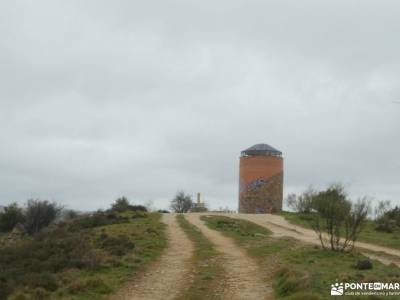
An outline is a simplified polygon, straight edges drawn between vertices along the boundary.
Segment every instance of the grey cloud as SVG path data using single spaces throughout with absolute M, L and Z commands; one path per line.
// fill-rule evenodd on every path
M 40 1 L 3 2 L 0 12 L 0 125 L 0 204 L 36 197 L 52 198 L 79 210 L 105 207 L 116 197 L 123 194 L 138 202 L 151 201 L 164 208 L 177 189 L 184 189 L 191 193 L 202 191 L 211 207 L 225 206 L 236 207 L 238 184 L 238 157 L 241 150 L 256 143 L 266 142 L 283 151 L 285 158 L 285 193 L 301 191 L 311 184 L 318 187 L 337 181 L 344 182 L 354 197 L 368 194 L 377 198 L 399 200 L 399 150 L 400 105 L 393 102 L 400 99 L 399 78 L 400 25 L 397 17 L 400 6 L 396 1 L 324 1 L 145 1 Z

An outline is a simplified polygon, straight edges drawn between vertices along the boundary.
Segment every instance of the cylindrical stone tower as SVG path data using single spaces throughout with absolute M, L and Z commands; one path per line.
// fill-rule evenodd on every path
M 240 162 L 239 187 L 239 213 L 273 213 L 282 211 L 283 187 L 283 163 L 282 152 L 266 144 L 257 144 L 241 152 Z

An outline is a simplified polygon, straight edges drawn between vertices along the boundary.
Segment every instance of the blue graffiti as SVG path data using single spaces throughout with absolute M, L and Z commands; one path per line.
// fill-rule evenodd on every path
M 268 181 L 268 179 L 264 178 L 258 178 L 253 181 L 247 184 L 240 184 L 240 192 L 243 192 L 254 191 L 261 186 L 265 185 Z

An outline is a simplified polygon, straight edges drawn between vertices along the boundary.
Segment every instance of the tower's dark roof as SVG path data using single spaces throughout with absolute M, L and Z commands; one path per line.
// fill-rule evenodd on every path
M 262 155 L 266 155 L 281 156 L 282 154 L 282 152 L 278 150 L 267 144 L 257 144 L 247 149 L 242 151 L 241 154 L 243 156 Z

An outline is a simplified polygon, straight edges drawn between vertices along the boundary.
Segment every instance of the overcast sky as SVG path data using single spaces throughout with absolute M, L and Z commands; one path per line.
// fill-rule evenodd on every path
M 321 1 L 293 0 L 147 1 L 21 1 L 9 0 L 0 3 L 0 206 L 15 201 L 22 203 L 29 198 L 55 199 L 71 208 L 86 210 L 106 207 L 118 196 L 125 195 L 135 203 L 153 202 L 155 207 L 166 208 L 177 189 L 182 189 L 191 194 L 201 192 L 210 207 L 228 206 L 236 210 L 238 193 L 238 167 L 240 151 L 257 143 L 267 143 L 283 152 L 285 159 L 285 193 L 299 192 L 311 185 L 321 188 L 332 182 L 343 182 L 353 197 L 366 195 L 400 204 L 400 1 Z

